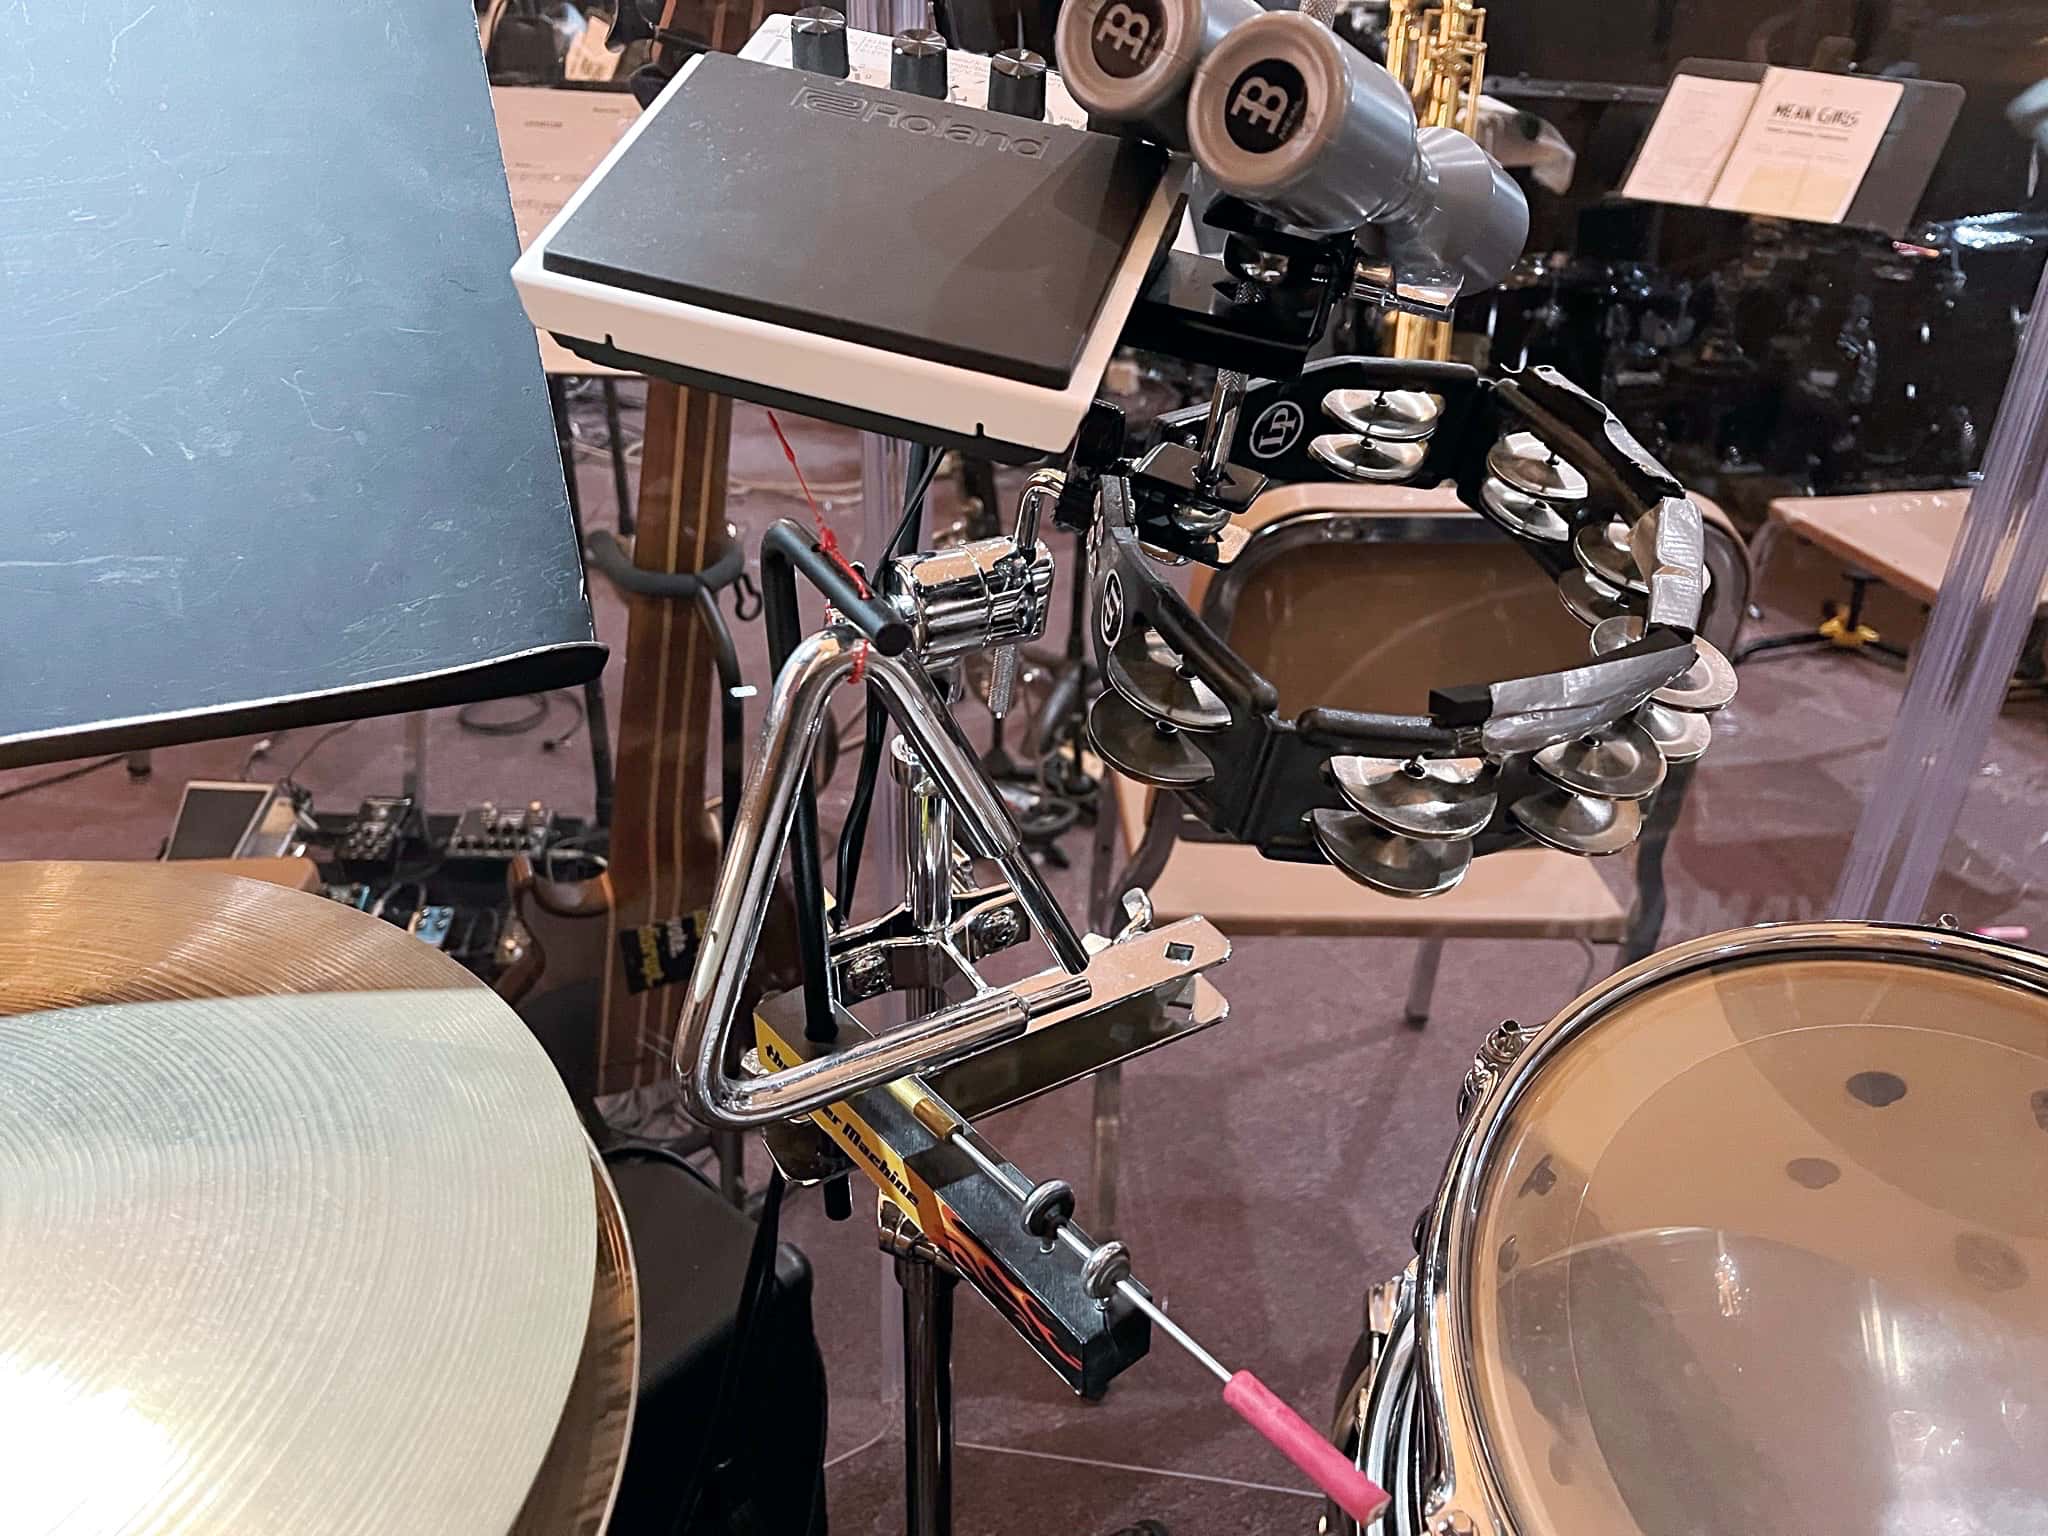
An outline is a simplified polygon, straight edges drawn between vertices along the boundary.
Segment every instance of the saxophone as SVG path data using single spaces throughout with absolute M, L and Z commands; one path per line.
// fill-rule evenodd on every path
M 1387 27 L 1386 69 L 1408 91 L 1420 126 L 1453 128 L 1476 138 L 1479 100 L 1484 79 L 1486 10 L 1468 0 L 1390 0 Z M 1450 359 L 1452 323 L 1403 313 L 1389 317 L 1385 350 L 1395 358 Z

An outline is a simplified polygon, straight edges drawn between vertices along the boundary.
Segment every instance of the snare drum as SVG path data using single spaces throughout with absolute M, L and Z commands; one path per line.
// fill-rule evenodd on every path
M 1368 1330 L 1340 1408 L 1337 1438 L 1394 1498 L 1377 1536 L 1967 1536 L 2048 1531 L 2048 960 L 1949 930 L 1816 923 L 1747 930 L 1690 942 L 1616 975 L 1539 1030 L 1497 1030 L 1467 1080 L 1462 1130 L 1437 1199 L 1421 1220 L 1417 1263 L 1368 1297 Z M 1325 1531 L 1356 1529 L 1332 1509 Z

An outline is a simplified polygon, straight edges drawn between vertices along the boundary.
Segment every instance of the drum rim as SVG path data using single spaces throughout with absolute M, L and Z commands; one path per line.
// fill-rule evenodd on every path
M 1713 934 L 1677 945 L 1627 967 L 1581 994 L 1531 1036 L 1526 1046 L 1473 1098 L 1436 1196 L 1426 1212 L 1415 1301 L 1416 1391 L 1433 1452 L 1430 1485 L 1419 1491 L 1425 1529 L 1456 1536 L 1485 1532 L 1517 1536 L 1511 1505 L 1498 1477 L 1499 1457 L 1477 1412 L 1469 1320 L 1460 1312 L 1455 1279 L 1470 1262 L 1470 1229 L 1482 1189 L 1481 1176 L 1498 1144 L 1505 1118 L 1549 1061 L 1622 1005 L 1664 984 L 1708 970 L 1803 958 L 1878 958 L 1989 977 L 2048 998 L 2048 956 L 1949 927 L 1852 921 L 1821 921 L 1761 925 Z

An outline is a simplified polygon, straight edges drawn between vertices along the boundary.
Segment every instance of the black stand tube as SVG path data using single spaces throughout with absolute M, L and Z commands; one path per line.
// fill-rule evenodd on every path
M 926 1258 L 898 1256 L 894 1267 L 901 1292 L 904 1340 L 904 1377 L 906 1524 L 907 1536 L 952 1536 L 953 1411 L 951 1374 L 954 1277 Z
M 810 775 L 806 774 L 798 792 L 793 829 L 794 897 L 806 1011 L 806 1038 L 815 1043 L 828 1043 L 836 1038 L 837 1028 L 830 1001 L 830 977 L 818 835 L 816 795 Z M 764 539 L 762 561 L 763 609 L 772 669 L 778 674 L 802 639 L 794 566 L 789 558 L 771 558 L 770 540 L 785 524 L 777 524 Z
M 625 445 L 623 439 L 619 398 L 615 379 L 606 376 L 600 381 L 608 431 L 609 452 L 617 507 L 617 527 L 621 536 L 630 537 L 634 535 L 636 510 L 632 503 L 628 480 Z
M 614 798 L 614 779 L 608 720 L 601 674 L 581 687 L 594 790 L 594 819 L 599 829 L 610 829 Z M 566 385 L 560 376 L 549 376 L 547 383 L 573 531 L 579 550 L 583 544 L 583 521 L 567 404 Z

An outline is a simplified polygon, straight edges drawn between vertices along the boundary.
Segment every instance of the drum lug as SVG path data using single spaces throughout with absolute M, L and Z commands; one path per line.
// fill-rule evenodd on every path
M 1365 1299 L 1364 1326 L 1379 1352 L 1412 1312 L 1417 1270 L 1417 1262 L 1411 1261 L 1399 1274 L 1368 1289 Z
M 1461 1086 L 1457 1101 L 1457 1117 L 1462 1124 L 1473 1107 L 1487 1095 L 1503 1072 L 1518 1058 L 1540 1031 L 1541 1025 L 1524 1025 L 1510 1018 L 1497 1026 L 1487 1036 Z

